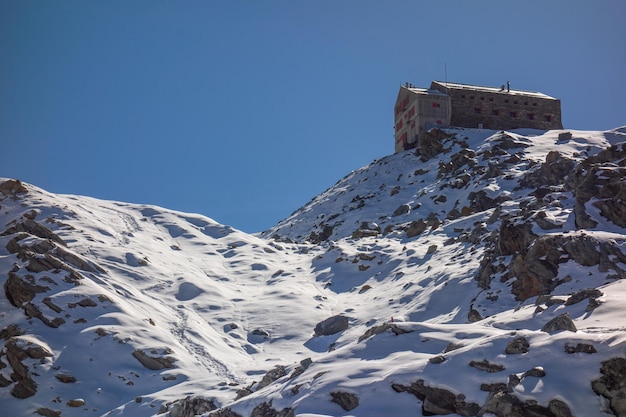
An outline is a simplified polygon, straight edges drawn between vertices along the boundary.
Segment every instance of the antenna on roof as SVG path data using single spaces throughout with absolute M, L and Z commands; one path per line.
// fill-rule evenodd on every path
M 447 73 L 447 62 L 444 62 L 445 81 L 446 93 L 448 88 Z

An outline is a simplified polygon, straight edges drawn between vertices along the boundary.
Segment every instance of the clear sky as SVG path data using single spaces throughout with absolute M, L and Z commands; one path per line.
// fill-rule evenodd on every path
M 601 131 L 626 125 L 626 2 L 620 0 L 506 1 L 323 0 L 309 1 L 41 1 L 1 0 L 0 9 L 0 176 L 20 179 L 53 192 L 156 205 L 204 215 L 250 233 L 267 229 L 353 170 L 393 152 L 393 107 L 400 84 L 407 82 L 426 87 L 435 79 L 449 81 L 498 87 L 510 79 L 512 88 L 539 91 L 561 99 L 565 128 Z

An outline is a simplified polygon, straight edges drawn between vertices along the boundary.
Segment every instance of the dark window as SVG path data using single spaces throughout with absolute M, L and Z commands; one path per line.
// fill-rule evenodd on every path
M 481 114 L 481 108 L 479 107 L 475 107 L 474 110 L 475 113 L 477 114 Z
M 440 103 L 433 102 L 432 105 L 433 108 L 437 108 L 441 107 Z
M 512 110 L 509 114 L 510 117 L 513 118 L 517 118 L 517 112 L 513 111 Z
M 545 121 L 548 122 L 552 122 L 552 116 L 550 115 L 546 115 L 545 117 Z
M 499 115 L 499 110 L 497 109 L 493 109 L 492 111 L 492 115 L 497 116 Z
M 512 103 L 517 104 L 518 104 L 518 101 L 516 100 Z
M 480 99 L 482 101 L 486 100 L 485 99 L 485 98 L 481 96 Z
M 475 98 L 474 95 L 470 95 L 470 99 L 474 99 Z
M 532 113 L 528 113 L 527 116 L 528 120 L 534 120 L 534 114 Z
M 509 103 L 509 100 L 507 99 L 504 100 L 505 103 Z
M 494 100 L 493 97 L 490 97 L 489 100 L 491 102 L 495 101 Z
M 537 106 L 537 103 L 535 102 L 532 103 L 533 106 Z
M 461 94 L 461 98 L 466 98 L 465 94 Z
M 528 102 L 526 101 L 525 100 L 524 105 L 528 105 Z

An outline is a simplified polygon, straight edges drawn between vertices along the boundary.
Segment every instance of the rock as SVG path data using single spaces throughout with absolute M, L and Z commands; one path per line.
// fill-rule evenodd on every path
M 477 403 L 467 403 L 462 395 L 457 395 L 445 389 L 425 385 L 424 380 L 420 379 L 409 386 L 393 383 L 391 388 L 398 392 L 407 392 L 412 394 L 418 398 L 422 403 L 422 415 L 436 415 L 459 414 L 465 416 L 476 416 L 481 408 Z
M 499 229 L 498 236 L 498 249 L 499 255 L 505 256 L 510 255 L 514 255 L 526 250 L 530 243 L 538 237 L 532 231 L 532 224 L 529 222 L 525 222 L 521 224 L 514 224 L 506 220 L 503 220 Z
M 71 399 L 67 401 L 67 405 L 70 407 L 75 407 L 73 408 L 79 407 L 83 407 L 81 406 L 85 405 L 85 401 L 82 399 L 78 398 L 76 399 Z
M 426 230 L 427 226 L 423 219 L 419 219 L 418 221 L 412 221 L 406 230 L 406 235 L 409 239 L 410 238 L 417 236 L 422 233 Z
M 535 367 L 523 373 L 522 379 L 528 376 L 540 378 L 547 376 L 543 368 L 541 367 Z
M 491 413 L 499 417 L 527 417 L 531 416 L 538 417 L 572 417 L 571 412 L 565 403 L 556 399 L 551 400 L 547 407 L 539 405 L 533 400 L 522 401 L 512 394 L 505 391 L 496 391 L 491 394 L 486 402 L 480 410 L 479 415 L 485 415 Z
M 241 415 L 234 412 L 229 408 L 222 408 L 207 414 L 207 417 L 242 417 Z
M 468 365 L 479 370 L 484 371 L 489 373 L 500 372 L 506 369 L 503 365 L 499 364 L 492 363 L 485 359 L 481 361 L 471 361 Z
M 437 245 L 430 245 L 428 248 L 426 253 L 428 254 L 432 254 L 436 252 L 437 250 Z
M 600 371 L 602 376 L 592 381 L 592 388 L 595 393 L 604 397 L 609 400 L 610 408 L 613 413 L 619 417 L 626 417 L 626 358 L 622 357 L 615 357 L 603 362 Z
M 42 286 L 35 283 L 35 278 L 31 275 L 27 275 L 23 277 L 13 272 L 8 272 L 8 278 L 5 282 L 4 288 L 7 299 L 16 307 L 23 307 L 23 305 L 33 300 L 36 294 L 45 292 L 50 290 L 50 288 L 46 286 Z
M 210 400 L 200 397 L 187 397 L 177 401 L 172 404 L 169 409 L 169 417 L 193 417 L 216 409 L 217 408 L 212 400 Z
M 547 333 L 553 333 L 558 331 L 565 330 L 573 332 L 577 331 L 576 327 L 568 313 L 566 312 L 554 318 L 544 325 L 541 330 Z
M 171 357 L 166 357 L 162 356 L 156 357 L 149 356 L 141 350 L 135 350 L 132 354 L 142 365 L 148 369 L 153 370 L 159 370 L 169 368 L 174 368 L 175 359 Z
M 61 415 L 61 411 L 49 409 L 50 408 L 39 408 L 32 414 L 36 414 L 40 415 L 44 417 L 60 417 Z
M 587 343 L 576 343 L 575 345 L 572 343 L 566 343 L 565 346 L 565 352 L 569 353 L 570 355 L 574 353 L 587 353 L 589 354 L 598 352 L 595 347 L 591 344 Z
M 285 366 L 278 365 L 274 368 L 266 373 L 258 384 L 256 389 L 259 390 L 269 385 L 280 378 L 286 375 L 286 370 Z
M 11 196 L 15 197 L 19 194 L 27 193 L 28 191 L 26 187 L 22 183 L 20 180 L 10 179 L 1 183 L 0 184 L 0 192 L 6 196 Z
M 434 364 L 440 364 L 444 362 L 445 362 L 446 358 L 442 355 L 438 355 L 430 358 L 429 359 L 429 363 Z
M 592 289 L 584 289 L 579 291 L 572 295 L 565 301 L 565 305 L 572 305 L 582 301 L 586 299 L 595 299 L 600 297 L 604 294 L 599 290 L 594 288 Z
M 249 417 L 294 417 L 294 413 L 293 409 L 289 408 L 285 408 L 279 411 L 275 410 L 272 406 L 271 401 L 269 402 L 264 402 L 256 406 L 252 411 Z
M 77 379 L 73 376 L 69 374 L 62 373 L 58 373 L 54 375 L 56 379 L 63 383 L 73 383 L 77 381 Z
M 483 320 L 483 318 L 479 311 L 475 310 L 474 308 L 470 308 L 469 312 L 468 313 L 468 321 L 469 323 L 473 323 L 478 321 Z
M 409 333 L 413 331 L 400 328 L 394 323 L 385 323 L 381 325 L 374 326 L 367 330 L 364 334 L 359 337 L 358 342 L 360 342 L 370 337 L 375 335 L 380 334 L 389 330 L 395 334 L 395 335 L 399 335 Z
M 331 401 L 339 405 L 343 410 L 347 411 L 351 411 L 359 405 L 359 400 L 357 396 L 353 394 L 345 392 L 331 392 L 330 394 L 332 398 Z
M 409 204 L 402 204 L 404 205 L 400 205 L 394 212 L 393 215 L 394 217 L 409 213 L 411 208 Z
M 11 391 L 11 395 L 17 398 L 23 399 L 31 397 L 35 395 L 37 391 L 37 383 L 29 377 L 24 379 L 23 379 L 18 382 L 14 386 Z
M 341 315 L 337 315 L 326 319 L 316 325 L 314 331 L 316 336 L 323 336 L 335 334 L 344 330 L 348 328 L 349 324 L 349 320 L 348 317 Z
M 521 336 L 516 338 L 508 344 L 505 350 L 506 354 L 523 354 L 529 352 L 529 342 L 525 337 Z
M 36 236 L 43 239 L 49 239 L 63 246 L 67 246 L 67 244 L 57 235 L 48 228 L 40 223 L 36 221 L 29 219 L 17 223 L 13 226 L 9 228 L 4 232 L 0 234 L 0 236 L 5 236 L 14 234 L 22 232 L 32 235 Z

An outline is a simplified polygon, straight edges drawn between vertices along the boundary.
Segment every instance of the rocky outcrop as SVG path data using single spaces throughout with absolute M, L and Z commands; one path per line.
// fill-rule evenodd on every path
M 372 336 L 383 333 L 387 331 L 390 331 L 396 335 L 406 334 L 412 332 L 412 330 L 407 330 L 399 327 L 394 323 L 385 323 L 381 325 L 374 326 L 367 330 L 364 334 L 359 337 L 358 342 L 360 342 Z
M 348 317 L 341 315 L 337 315 L 328 318 L 318 323 L 315 327 L 314 331 L 316 336 L 325 336 L 335 334 L 344 330 L 348 328 L 349 324 L 349 320 Z
M 331 396 L 331 402 L 338 404 L 344 411 L 350 411 L 359 406 L 359 399 L 355 394 L 339 391 L 329 393 Z
M 568 312 L 566 312 L 554 318 L 548 322 L 543 326 L 541 330 L 547 333 L 554 333 L 558 331 L 567 331 L 576 332 L 577 329 Z
M 626 358 L 622 357 L 616 357 L 603 362 L 600 371 L 602 376 L 592 381 L 591 384 L 592 388 L 597 395 L 601 395 L 609 400 L 610 408 L 613 413 L 618 417 L 626 417 Z
M 174 368 L 175 359 L 173 357 L 165 356 L 150 356 L 142 350 L 135 350 L 132 354 L 142 365 L 148 369 L 153 370 L 160 370 L 168 368 Z M 153 349 L 152 354 L 154 355 L 158 355 L 157 351 Z
M 215 410 L 217 408 L 212 400 L 200 397 L 187 397 L 172 403 L 169 407 L 169 417 L 194 417 L 201 414 Z
M 465 401 L 465 396 L 461 394 L 455 394 L 445 389 L 441 388 L 426 386 L 424 380 L 420 379 L 408 386 L 394 383 L 392 385 L 393 390 L 397 392 L 408 392 L 418 398 L 422 403 L 422 415 L 436 415 L 459 414 L 463 416 L 477 416 L 481 406 L 475 403 L 469 403 Z

